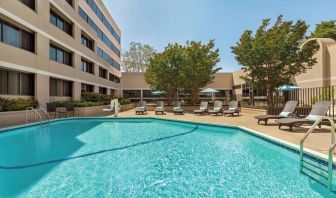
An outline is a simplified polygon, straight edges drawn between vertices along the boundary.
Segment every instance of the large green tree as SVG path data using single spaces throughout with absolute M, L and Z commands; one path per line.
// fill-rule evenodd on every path
M 200 42 L 187 42 L 185 50 L 185 63 L 182 69 L 182 77 L 186 90 L 190 91 L 191 95 L 191 100 L 194 105 L 197 100 L 198 94 L 201 88 L 207 85 L 213 81 L 215 73 L 220 69 L 217 68 L 217 64 L 220 60 L 219 55 L 219 49 L 215 49 L 215 44 L 213 40 L 204 45 Z
M 145 72 L 148 67 L 150 59 L 153 57 L 156 52 L 154 48 L 151 46 L 147 44 L 143 44 L 139 42 L 131 42 L 130 45 L 129 49 L 123 52 L 122 55 L 122 67 L 123 71 L 128 72 Z
M 214 41 L 210 41 L 208 44 L 204 45 L 200 42 L 195 42 L 187 42 L 184 46 L 177 44 L 169 44 L 162 53 L 157 53 L 151 60 L 145 75 L 146 82 L 154 89 L 164 91 L 169 99 L 176 95 L 180 91 L 190 91 L 192 102 L 195 103 L 197 99 L 197 96 L 201 88 L 212 82 L 215 73 L 219 70 L 216 66 L 219 61 L 219 50 L 215 48 Z
M 313 38 L 331 38 L 335 40 L 336 40 L 336 20 L 331 20 L 327 21 L 322 21 L 321 23 L 317 24 L 314 31 L 311 35 L 310 37 Z
M 273 92 L 277 87 L 291 83 L 291 78 L 305 72 L 317 62 L 313 56 L 316 50 L 316 46 L 312 44 L 305 45 L 305 48 L 300 49 L 302 43 L 303 43 L 308 26 L 304 21 L 299 20 L 294 23 L 293 21 L 283 21 L 282 16 L 279 16 L 273 25 L 270 27 L 270 19 L 263 20 L 262 25 L 257 30 L 255 34 L 250 30 L 245 31 L 236 45 L 232 47 L 232 51 L 235 55 L 236 60 L 242 65 L 242 69 L 244 72 L 243 79 L 254 86 L 267 90 L 268 100 L 268 105 L 273 105 Z
M 184 47 L 180 45 L 176 44 L 169 44 L 162 53 L 157 53 L 151 60 L 148 68 L 145 73 L 145 80 L 151 87 L 153 89 L 164 91 L 169 101 L 170 101 L 177 91 L 183 87 L 181 76 L 181 69 L 184 64 Z

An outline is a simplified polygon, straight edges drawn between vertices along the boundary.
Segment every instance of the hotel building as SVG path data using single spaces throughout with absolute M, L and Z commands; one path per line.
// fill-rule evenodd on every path
M 80 100 L 81 92 L 93 92 L 119 96 L 121 88 L 120 79 L 121 75 L 120 68 L 120 43 L 121 31 L 106 8 L 101 0 L 0 0 L 0 96 L 6 98 L 33 97 L 39 101 L 40 105 L 44 106 L 46 102 L 60 100 Z

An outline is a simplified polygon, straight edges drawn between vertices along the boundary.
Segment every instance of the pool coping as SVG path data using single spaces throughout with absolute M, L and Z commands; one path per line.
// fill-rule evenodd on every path
M 131 117 L 128 116 L 124 117 L 82 117 L 60 118 L 54 119 L 49 121 L 45 121 L 41 122 L 42 125 L 55 122 L 80 119 L 80 120 L 91 119 L 103 119 L 107 120 L 112 119 L 118 120 L 116 119 L 146 119 L 163 120 L 184 123 L 196 124 L 212 126 L 221 127 L 233 128 L 238 129 L 246 133 L 261 139 L 295 153 L 299 154 L 300 148 L 299 150 L 299 145 L 294 144 L 284 140 L 277 138 L 271 136 L 243 126 L 227 124 L 222 124 L 196 121 L 182 120 L 170 118 L 152 117 L 147 116 L 141 117 Z M 304 148 L 304 155 L 314 161 L 322 165 L 327 165 L 328 159 L 328 155 L 308 148 Z M 8 127 L 0 129 L 0 133 L 4 133 L 9 132 L 13 130 L 40 125 L 40 123 L 30 123 L 28 124 L 24 124 L 17 126 Z M 336 169 L 336 159 L 333 159 L 334 169 Z

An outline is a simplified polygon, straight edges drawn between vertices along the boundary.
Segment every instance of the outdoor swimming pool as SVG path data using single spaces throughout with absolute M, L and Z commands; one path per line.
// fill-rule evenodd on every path
M 11 130 L 0 133 L 0 197 L 26 196 L 31 197 L 105 197 L 165 197 L 169 196 L 184 197 L 322 197 L 331 197 L 336 195 L 330 193 L 326 188 L 304 175 L 299 173 L 299 158 L 298 154 L 252 135 L 237 128 L 223 127 L 155 119 L 114 119 L 85 118 L 56 121 L 42 127 L 38 125 Z

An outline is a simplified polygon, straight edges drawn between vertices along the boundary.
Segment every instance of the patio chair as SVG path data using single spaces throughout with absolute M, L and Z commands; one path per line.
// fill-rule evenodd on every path
M 57 113 L 56 108 L 57 108 L 56 103 L 46 103 L 47 108 L 47 112 L 49 115 L 50 117 L 52 113 L 54 117 L 57 117 Z
M 77 109 L 75 108 L 73 103 L 69 103 L 66 105 L 66 109 L 67 115 L 69 114 L 73 116 L 74 118 L 75 116 L 76 111 L 78 116 L 79 116 L 79 109 Z
M 138 114 L 138 113 L 145 114 L 146 112 L 146 101 L 140 101 L 138 104 L 138 105 L 135 110 L 135 113 Z
M 262 115 L 254 117 L 258 120 L 258 124 L 261 122 L 259 121 L 264 121 L 265 125 L 267 125 L 268 120 L 271 119 L 278 119 L 290 117 L 292 116 L 298 104 L 298 101 L 288 101 L 285 105 L 282 111 L 279 115 Z
M 239 115 L 239 112 L 238 101 L 230 101 L 229 104 L 229 109 L 224 111 L 223 110 L 224 116 L 228 114 L 232 115 L 233 117 L 235 113 Z
M 183 115 L 184 113 L 183 109 L 181 107 L 181 102 L 180 101 L 176 101 L 174 102 L 173 113 L 176 114 L 174 115 L 179 114 Z
M 157 104 L 155 111 L 155 114 L 158 114 L 159 113 L 163 115 L 164 113 L 165 115 L 164 102 L 165 101 L 158 101 Z
M 293 126 L 297 125 L 306 124 L 312 124 L 321 117 L 325 115 L 329 109 L 331 102 L 329 101 L 318 101 L 320 102 L 316 102 L 308 116 L 304 118 L 284 118 L 276 120 L 274 121 L 279 124 L 279 129 L 281 129 L 281 126 L 288 126 L 290 131 L 292 131 L 293 127 Z
M 204 101 L 202 102 L 201 103 L 200 108 L 198 110 L 194 110 L 194 114 L 196 115 L 199 114 L 203 115 L 204 113 L 208 113 L 208 102 Z
M 219 114 L 223 114 L 222 104 L 224 104 L 220 101 L 215 101 L 214 105 L 214 109 L 213 110 L 209 110 L 209 112 L 207 112 L 211 115 L 212 114 L 218 115 Z

